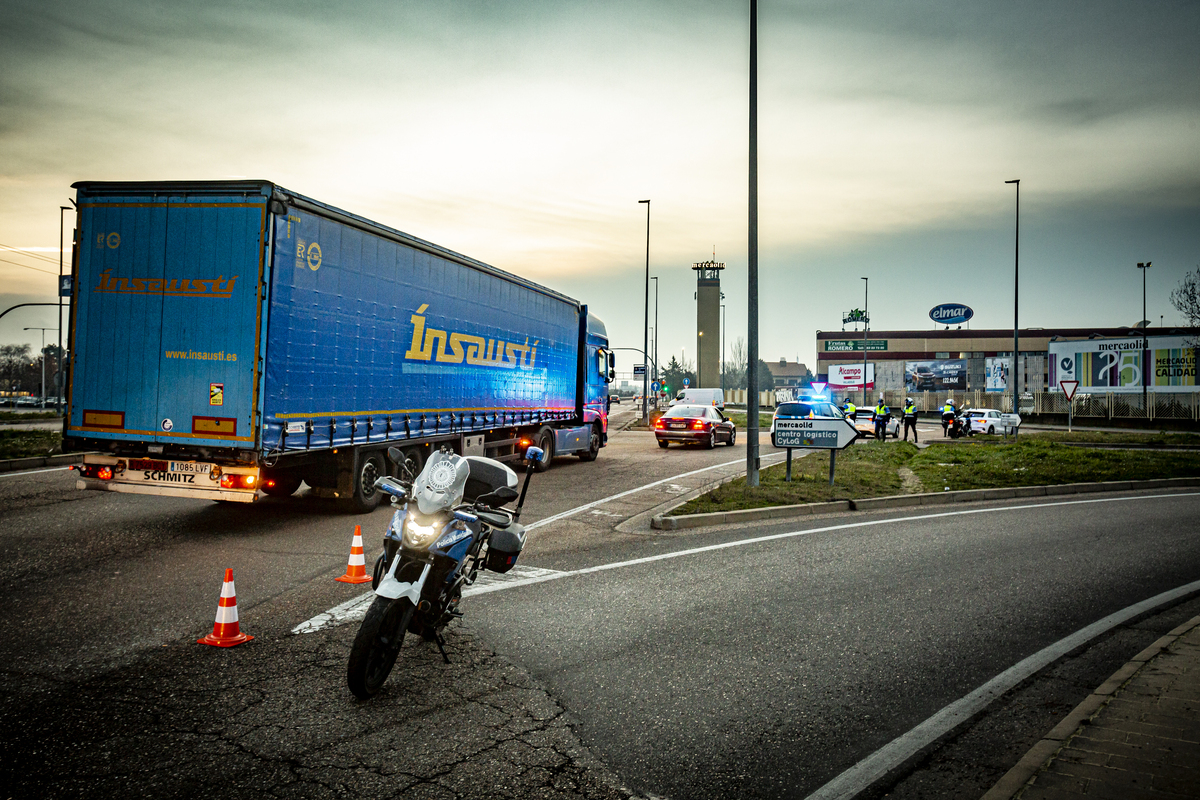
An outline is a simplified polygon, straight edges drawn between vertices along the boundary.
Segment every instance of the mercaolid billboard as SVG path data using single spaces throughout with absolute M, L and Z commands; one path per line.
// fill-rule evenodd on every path
M 1146 388 L 1158 392 L 1196 392 L 1196 351 L 1188 337 L 1158 337 L 1148 337 L 1148 349 L 1143 350 L 1145 340 L 1141 337 L 1117 338 L 1051 342 L 1048 347 L 1049 369 L 1049 382 L 1051 389 L 1058 390 L 1062 380 L 1078 381 L 1077 392 L 1142 392 L 1144 375 Z

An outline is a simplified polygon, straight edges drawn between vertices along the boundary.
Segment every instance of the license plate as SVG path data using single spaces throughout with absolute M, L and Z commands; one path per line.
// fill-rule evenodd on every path
M 671 429 L 684 429 L 687 427 L 685 423 L 674 423 L 670 425 Z
M 211 471 L 211 464 L 206 463 L 186 462 L 170 462 L 170 471 L 178 473 L 207 474 Z

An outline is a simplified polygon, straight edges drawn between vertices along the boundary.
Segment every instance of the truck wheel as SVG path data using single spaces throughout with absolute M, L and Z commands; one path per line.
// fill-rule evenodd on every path
M 411 479 L 415 479 L 420 473 L 423 467 L 423 460 L 421 448 L 413 446 L 403 450 L 404 464 L 411 472 Z M 401 474 L 397 477 L 404 477 L 403 470 L 399 470 Z
M 595 461 L 598 456 L 600 448 L 600 430 L 593 424 L 589 438 L 589 449 L 578 454 L 580 460 L 587 462 Z
M 376 452 L 363 455 L 360 460 L 357 471 L 353 476 L 353 489 L 350 497 L 346 499 L 346 507 L 353 513 L 369 513 L 377 507 L 381 498 L 381 494 L 374 486 L 376 479 L 385 475 L 382 456 Z
M 543 457 L 535 465 L 535 472 L 545 472 L 550 468 L 552 459 L 554 455 L 554 443 L 555 437 L 552 429 L 548 428 L 544 428 L 539 431 L 537 438 L 537 446 L 544 451 Z

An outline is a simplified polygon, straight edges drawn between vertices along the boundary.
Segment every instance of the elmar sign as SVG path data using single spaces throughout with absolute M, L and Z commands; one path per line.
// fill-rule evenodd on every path
M 959 304 L 942 304 L 930 310 L 929 315 L 932 320 L 936 323 L 947 324 L 959 324 L 967 321 L 973 317 L 974 313 L 970 307 Z

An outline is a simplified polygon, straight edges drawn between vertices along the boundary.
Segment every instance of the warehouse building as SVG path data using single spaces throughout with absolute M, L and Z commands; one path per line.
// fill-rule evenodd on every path
M 862 392 L 865 358 L 867 390 L 885 392 L 1002 392 L 1007 391 L 1013 345 L 1013 330 L 972 330 L 959 328 L 918 331 L 869 331 L 865 337 L 858 331 L 816 332 L 817 378 L 837 393 Z M 1106 392 L 1143 392 L 1143 385 L 1155 392 L 1195 392 L 1195 342 L 1200 333 L 1196 328 L 1026 328 L 1019 332 L 1017 365 L 1022 393 L 1041 393 L 1059 390 L 1059 379 L 1079 380 L 1081 391 L 1088 388 Z

